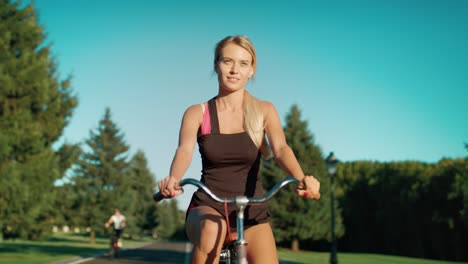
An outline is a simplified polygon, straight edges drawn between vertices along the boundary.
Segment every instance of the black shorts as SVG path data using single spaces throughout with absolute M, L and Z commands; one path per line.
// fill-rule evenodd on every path
M 114 229 L 115 236 L 118 238 L 120 238 L 123 232 L 123 229 Z

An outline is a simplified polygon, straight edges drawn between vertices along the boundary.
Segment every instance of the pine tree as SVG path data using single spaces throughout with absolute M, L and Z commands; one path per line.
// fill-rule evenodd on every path
M 131 189 L 131 171 L 129 162 L 127 160 L 129 147 L 125 142 L 124 137 L 117 125 L 111 120 L 111 111 L 107 107 L 103 118 L 99 123 L 97 131 L 90 131 L 90 137 L 85 141 L 87 149 L 85 149 L 74 171 L 73 181 L 78 196 L 77 205 L 79 217 L 82 221 L 82 225 L 91 229 L 90 236 L 91 242 L 94 242 L 95 234 L 96 231 L 102 231 L 103 225 L 114 211 L 114 208 L 119 208 L 124 215 L 132 204 L 133 199 Z
M 0 229 L 4 237 L 17 237 L 38 238 L 48 233 L 53 216 L 54 186 L 55 180 L 61 177 L 60 158 L 51 146 L 58 140 L 69 121 L 77 101 L 70 88 L 70 77 L 62 81 L 57 71 L 56 62 L 51 55 L 51 47 L 44 44 L 45 36 L 43 28 L 38 25 L 36 12 L 31 4 L 21 9 L 18 1 L 1 0 L 0 5 L 0 192 Z
M 131 188 L 134 198 L 131 208 L 132 211 L 130 216 L 127 212 L 127 217 L 132 217 L 132 225 L 128 227 L 134 231 L 130 233 L 136 233 L 140 234 L 144 231 L 151 231 L 155 226 L 155 221 L 154 217 L 156 208 L 156 205 L 152 199 L 152 195 L 156 189 L 156 183 L 154 175 L 150 172 L 145 154 L 140 149 L 133 157 L 130 163 L 132 172 Z
M 308 130 L 306 121 L 301 120 L 301 114 L 297 105 L 293 105 L 286 118 L 286 123 L 284 129 L 286 140 L 293 151 L 303 170 L 306 175 L 313 175 L 321 182 L 321 199 L 318 201 L 306 199 L 297 195 L 294 190 L 296 186 L 290 186 L 279 192 L 276 196 L 270 203 L 270 208 L 272 215 L 272 221 L 274 233 L 277 240 L 283 242 L 292 242 L 291 246 L 293 250 L 299 250 L 299 241 L 309 239 L 318 240 L 331 239 L 330 224 L 329 180 L 326 174 L 324 159 L 320 148 L 314 142 L 313 136 Z M 264 178 L 264 186 L 268 191 L 275 184 L 283 179 L 287 176 L 277 165 L 274 160 L 267 160 L 262 163 L 262 174 Z M 337 234 L 340 235 L 344 232 L 339 212 L 336 217 L 337 221 Z
M 59 167 L 61 178 L 56 181 L 54 191 L 55 198 L 54 199 L 53 207 L 56 213 L 52 222 L 57 226 L 62 226 L 66 225 L 71 226 L 79 226 L 76 215 L 76 208 L 74 208 L 76 199 L 76 195 L 73 191 L 73 187 L 70 183 L 70 171 L 73 164 L 76 164 L 82 154 L 82 150 L 80 144 L 66 144 L 59 148 L 57 152 L 60 156 L 59 163 Z
M 156 213 L 157 225 L 156 230 L 158 237 L 163 238 L 169 238 L 173 237 L 176 233 L 183 225 L 183 219 L 181 219 L 176 199 L 172 199 L 168 200 L 165 200 L 157 204 L 157 209 Z

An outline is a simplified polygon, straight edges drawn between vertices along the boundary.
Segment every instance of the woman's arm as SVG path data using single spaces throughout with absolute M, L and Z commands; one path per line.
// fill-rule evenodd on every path
M 159 184 L 161 194 L 166 197 L 172 197 L 183 192 L 179 186 L 178 188 L 178 183 L 183 177 L 191 162 L 196 141 L 198 130 L 201 124 L 203 113 L 202 108 L 198 105 L 192 105 L 185 111 L 179 133 L 179 142 L 170 169 L 170 175 L 161 181 Z
M 111 224 L 113 223 L 112 215 L 105 224 L 105 226 L 107 229 L 110 225 Z
M 264 114 L 265 130 L 276 162 L 285 173 L 294 177 L 301 182 L 300 188 L 302 189 L 297 191 L 301 195 L 307 196 L 314 199 L 320 199 L 320 183 L 312 176 L 305 176 L 303 171 L 292 150 L 287 143 L 281 123 L 276 108 L 270 102 L 262 101 L 262 109 Z M 304 186 L 306 190 L 303 190 Z

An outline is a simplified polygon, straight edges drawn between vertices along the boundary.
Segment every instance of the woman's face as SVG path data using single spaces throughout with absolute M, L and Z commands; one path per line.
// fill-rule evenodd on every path
M 248 51 L 240 46 L 233 44 L 227 44 L 221 51 L 221 55 L 217 65 L 218 81 L 221 88 L 233 92 L 242 89 L 244 89 L 250 77 L 253 75 L 254 71 L 252 65 L 252 57 Z

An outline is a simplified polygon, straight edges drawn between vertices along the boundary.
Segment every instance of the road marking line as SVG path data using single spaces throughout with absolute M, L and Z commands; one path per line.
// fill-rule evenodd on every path
M 185 258 L 184 262 L 185 264 L 189 264 L 190 262 L 190 254 L 192 250 L 192 244 L 190 242 L 186 242 L 185 245 Z
M 94 257 L 87 257 L 89 258 L 85 258 L 75 261 L 68 263 L 70 264 L 77 264 L 81 263 L 95 259 Z

